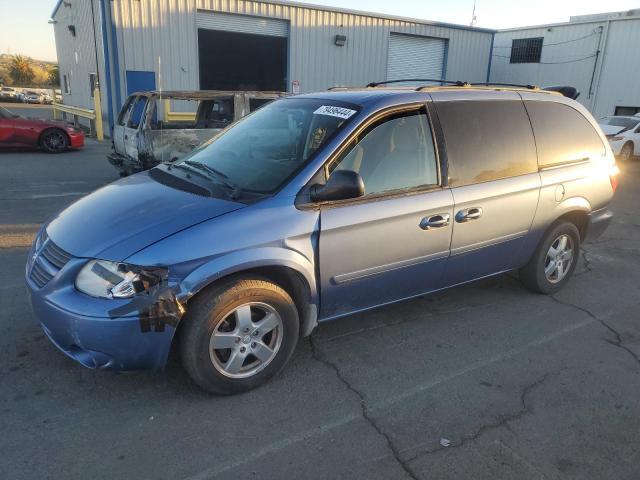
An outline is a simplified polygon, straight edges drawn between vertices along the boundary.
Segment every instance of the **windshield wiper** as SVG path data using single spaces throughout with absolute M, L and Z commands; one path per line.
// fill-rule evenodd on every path
M 216 178 L 225 186 L 232 191 L 231 198 L 235 200 L 239 195 L 239 190 L 238 186 L 233 183 L 229 180 L 227 175 L 220 171 L 206 164 L 190 160 L 185 160 L 183 163 L 194 168 L 196 168 L 209 173 L 211 177 L 212 176 Z M 174 166 L 181 165 L 179 164 Z

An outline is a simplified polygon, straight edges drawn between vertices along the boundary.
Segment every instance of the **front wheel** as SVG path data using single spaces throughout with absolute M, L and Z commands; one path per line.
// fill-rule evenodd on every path
M 628 161 L 632 159 L 634 151 L 634 147 L 632 143 L 628 142 L 623 145 L 623 146 L 620 152 L 620 157 L 621 161 Z
M 67 150 L 69 146 L 69 139 L 65 132 L 61 130 L 57 129 L 51 129 L 45 131 L 42 136 L 40 142 L 41 146 L 46 152 L 51 153 L 58 153 L 63 152 Z
M 527 265 L 520 270 L 520 277 L 525 286 L 534 291 L 545 294 L 552 294 L 563 288 L 573 273 L 577 264 L 580 246 L 580 236 L 578 230 L 574 224 L 569 222 L 560 222 L 550 229 L 544 237 Z
M 190 302 L 180 339 L 180 348 L 183 366 L 197 384 L 209 392 L 220 394 L 235 394 L 252 389 L 267 381 L 284 367 L 296 347 L 299 333 L 299 320 L 296 305 L 288 293 L 277 285 L 265 279 L 240 277 L 209 287 Z

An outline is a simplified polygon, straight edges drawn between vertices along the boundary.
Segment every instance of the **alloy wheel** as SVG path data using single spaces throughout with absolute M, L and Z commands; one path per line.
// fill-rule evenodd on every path
M 566 234 L 562 234 L 555 239 L 550 246 L 545 259 L 544 273 L 547 280 L 552 284 L 556 284 L 563 280 L 571 268 L 574 258 L 574 248 L 572 238 Z
M 225 376 L 232 378 L 244 378 L 252 376 L 264 369 L 275 357 L 282 343 L 283 325 L 281 317 L 273 307 L 265 303 L 259 302 L 250 302 L 239 306 L 227 314 L 214 330 L 211 336 L 209 344 L 209 352 L 212 363 L 218 372 Z

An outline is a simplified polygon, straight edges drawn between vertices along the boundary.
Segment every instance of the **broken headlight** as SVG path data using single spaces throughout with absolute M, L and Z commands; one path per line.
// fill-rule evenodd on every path
M 146 292 L 153 287 L 159 284 L 166 276 L 166 270 L 157 267 L 147 268 L 121 263 L 99 260 L 91 260 L 85 265 L 76 278 L 76 288 L 82 292 L 95 297 L 104 298 L 131 298 L 137 294 Z

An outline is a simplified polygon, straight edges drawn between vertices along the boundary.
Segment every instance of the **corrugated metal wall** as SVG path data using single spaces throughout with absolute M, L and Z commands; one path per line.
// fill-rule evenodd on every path
M 615 105 L 640 106 L 640 89 L 637 85 L 640 72 L 640 18 L 623 20 L 570 23 L 502 31 L 497 33 L 495 37 L 491 69 L 491 81 L 543 85 L 573 85 L 582 93 L 578 100 L 597 117 L 614 114 Z M 512 39 L 544 37 L 541 59 L 541 63 L 509 63 Z M 599 48 L 602 50 L 596 66 L 595 53 Z
M 98 60 L 103 66 L 104 62 L 104 54 L 102 46 L 101 20 L 98 0 L 75 2 L 68 6 L 63 3 L 57 10 L 55 18 L 54 31 L 61 81 L 64 75 L 68 76 L 70 83 L 71 90 L 70 94 L 63 94 L 63 103 L 93 110 L 94 105 L 90 90 L 89 74 L 99 72 L 104 77 L 103 69 L 96 66 L 96 51 L 94 43 L 94 24 L 92 20 L 92 13 L 94 14 L 97 42 Z M 107 101 L 106 96 L 103 92 L 102 97 L 103 118 L 107 116 Z M 76 36 L 74 37 L 69 30 L 70 25 L 75 26 Z M 91 1 L 93 1 L 94 8 L 92 12 Z M 81 122 L 87 126 L 88 121 Z
M 609 26 L 609 32 L 606 42 L 603 58 L 602 71 L 598 82 L 594 110 L 596 117 L 614 114 L 616 106 L 627 106 L 640 107 L 640 17 L 633 20 L 624 20 L 612 21 Z
M 249 1 L 225 0 L 113 0 L 112 4 L 114 21 L 118 28 L 118 46 L 122 91 L 124 91 L 124 70 L 152 70 L 159 73 L 158 85 L 165 89 L 199 89 L 196 17 L 197 9 L 284 19 L 290 22 L 289 89 L 293 80 L 299 80 L 302 92 L 323 89 L 335 85 L 361 85 L 386 78 L 387 49 L 390 32 L 395 32 L 449 39 L 446 72 L 448 78 L 482 81 L 486 79 L 492 34 L 488 32 L 417 23 L 408 21 L 324 10 L 308 7 Z M 336 33 L 348 36 L 346 46 L 338 47 L 333 44 Z

